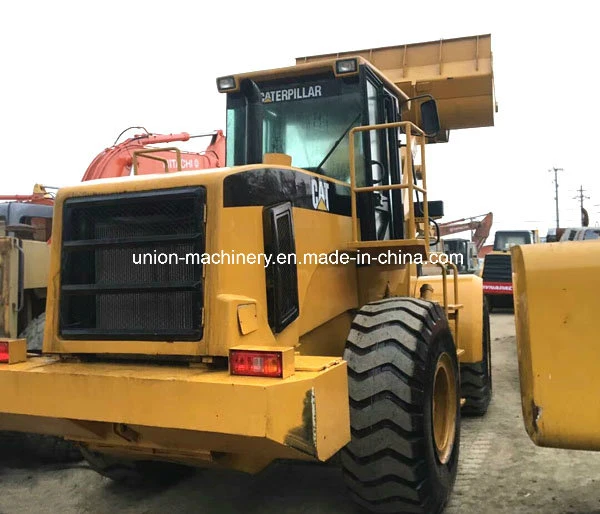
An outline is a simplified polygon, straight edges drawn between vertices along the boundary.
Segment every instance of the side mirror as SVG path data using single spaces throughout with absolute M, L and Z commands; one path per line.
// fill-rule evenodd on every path
M 420 104 L 421 114 L 421 127 L 427 136 L 435 136 L 440 130 L 440 125 L 436 102 L 432 99 L 424 101 Z

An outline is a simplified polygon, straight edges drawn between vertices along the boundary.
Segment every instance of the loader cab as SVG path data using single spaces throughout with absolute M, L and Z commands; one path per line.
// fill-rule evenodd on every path
M 349 132 L 353 127 L 401 121 L 401 104 L 408 98 L 363 60 L 352 58 L 309 67 L 300 74 L 298 68 L 228 77 L 217 80 L 220 92 L 227 92 L 227 166 L 268 163 L 270 156 L 283 154 L 291 159 L 291 166 L 323 176 L 328 188 L 334 190 L 338 201 L 350 204 L 350 181 Z M 380 186 L 401 183 L 400 138 L 398 128 L 357 133 L 354 146 L 356 182 L 358 186 Z M 362 240 L 404 239 L 404 212 L 400 190 L 359 193 L 357 200 Z M 313 196 L 322 194 L 320 190 L 307 192 Z
M 479 270 L 479 262 L 477 256 L 477 250 L 474 243 L 467 239 L 454 238 L 452 239 L 445 239 L 443 242 L 444 252 L 451 257 L 452 261 L 457 265 L 458 272 L 462 274 L 469 273 L 477 273 Z

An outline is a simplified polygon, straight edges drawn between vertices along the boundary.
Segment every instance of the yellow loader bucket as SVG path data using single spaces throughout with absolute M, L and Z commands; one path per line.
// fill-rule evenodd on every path
M 527 432 L 534 443 L 540 446 L 593 450 L 600 450 L 600 407 L 597 400 L 600 389 L 600 342 L 599 338 L 600 302 L 600 242 L 589 241 L 520 246 L 512 248 L 512 258 L 516 329 L 523 415 Z

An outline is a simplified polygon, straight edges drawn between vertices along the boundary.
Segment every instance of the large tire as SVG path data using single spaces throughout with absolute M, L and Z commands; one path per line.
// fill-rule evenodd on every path
M 492 313 L 495 307 L 494 295 L 484 295 L 484 302 L 487 306 L 489 314 L 490 313 Z
M 106 454 L 93 451 L 83 445 L 80 450 L 91 469 L 103 476 L 122 484 L 132 487 L 159 486 L 167 486 L 176 483 L 193 472 L 193 468 L 179 464 L 156 461 L 129 460 Z
M 461 376 L 461 396 L 465 399 L 465 403 L 462 408 L 462 414 L 472 416 L 483 416 L 487 411 L 492 395 L 492 376 L 490 322 L 488 308 L 484 301 L 483 311 L 482 349 L 483 359 L 479 363 L 460 364 Z
M 77 446 L 72 443 L 61 438 L 42 434 L 26 433 L 28 434 L 21 434 L 22 442 L 25 454 L 46 462 L 63 463 L 81 461 L 82 457 Z M 18 337 L 27 339 L 27 350 L 31 352 L 42 353 L 45 319 L 45 312 L 33 319 L 21 333 Z
M 345 480 L 355 500 L 370 511 L 389 513 L 408 512 L 434 514 L 442 511 L 448 499 L 456 478 L 460 436 L 460 404 L 458 364 L 456 350 L 445 314 L 439 304 L 411 298 L 392 298 L 369 304 L 360 309 L 353 322 L 344 354 L 348 367 L 350 405 L 351 441 L 342 451 L 341 457 Z M 435 444 L 440 420 L 442 422 L 442 444 Z M 445 364 L 443 377 L 438 379 L 441 362 Z M 434 417 L 434 381 L 437 401 Z

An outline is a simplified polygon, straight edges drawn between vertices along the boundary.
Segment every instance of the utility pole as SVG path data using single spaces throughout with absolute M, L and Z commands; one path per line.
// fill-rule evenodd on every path
M 558 168 L 554 167 L 551 169 L 547 171 L 552 172 L 554 172 L 555 197 L 556 215 L 556 229 L 558 230 L 560 226 L 559 215 L 559 210 L 558 187 L 558 182 L 557 178 L 558 174 L 558 171 L 565 171 L 561 168 Z
M 584 196 L 584 192 L 586 192 L 586 190 L 584 190 L 582 184 L 578 190 L 577 189 L 578 194 L 575 198 L 574 196 L 573 199 L 578 199 L 580 203 L 581 226 L 584 227 L 588 225 L 589 221 L 590 220 L 586 220 L 587 214 L 583 206 L 583 203 L 584 199 L 590 199 L 590 197 L 588 196 Z

